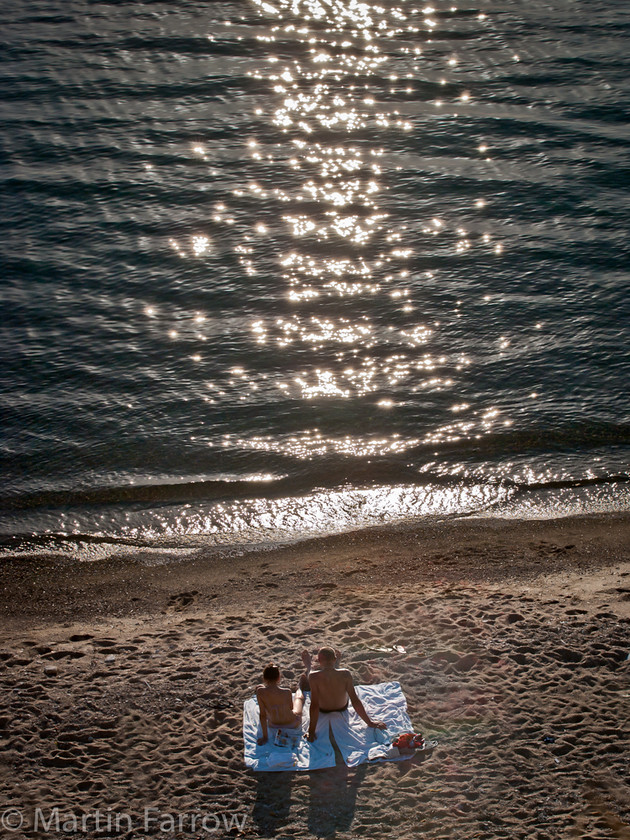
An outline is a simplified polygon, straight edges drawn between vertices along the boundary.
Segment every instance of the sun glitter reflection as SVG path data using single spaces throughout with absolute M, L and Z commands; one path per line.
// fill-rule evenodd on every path
M 465 77 L 466 55 L 454 55 L 452 38 L 438 43 L 449 12 L 349 0 L 253 0 L 261 14 L 260 51 L 243 64 L 257 90 L 266 89 L 252 110 L 250 128 L 233 150 L 244 176 L 224 187 L 211 167 L 213 143 L 189 143 L 187 153 L 195 173 L 206 172 L 204 189 L 215 190 L 205 218 L 170 241 L 174 257 L 199 272 L 218 255 L 235 260 L 239 268 L 244 310 L 235 313 L 213 312 L 211 303 L 194 301 L 207 312 L 145 309 L 147 329 L 159 331 L 192 371 L 185 399 L 197 398 L 210 413 L 218 406 L 263 415 L 272 405 L 299 418 L 318 411 L 370 417 L 372 432 L 347 436 L 307 431 L 278 436 L 197 434 L 197 442 L 242 454 L 253 449 L 304 460 L 327 455 L 352 458 L 376 458 L 420 449 L 425 464 L 428 448 L 452 447 L 510 424 L 503 408 L 466 402 L 460 388 L 474 359 L 465 358 L 449 330 L 463 314 L 459 303 L 450 323 L 426 303 L 441 277 L 430 261 L 436 256 L 463 261 L 477 248 L 498 258 L 504 246 L 483 220 L 488 216 L 486 196 L 469 195 L 465 216 L 439 197 L 424 201 L 422 217 L 411 220 L 396 215 L 398 184 L 420 182 L 412 151 L 423 147 L 425 125 L 436 119 L 435 98 L 439 94 L 445 119 L 449 108 L 473 109 L 479 89 Z M 217 365 L 208 349 L 213 341 L 229 343 L 236 329 L 247 350 L 235 349 L 233 363 Z M 493 138 L 475 137 L 469 141 L 474 165 L 483 166 Z M 424 418 L 406 439 L 393 431 L 404 413 Z M 441 417 L 426 416 L 442 400 L 446 408 Z M 374 497 L 375 510 L 390 502 Z M 431 163 L 440 178 L 439 160 Z
M 169 537 L 203 535 L 205 544 L 230 545 L 268 541 L 272 543 L 285 542 L 293 538 L 338 533 L 354 528 L 381 524 L 385 521 L 416 520 L 423 516 L 458 514 L 478 511 L 509 501 L 513 491 L 507 488 L 472 485 L 453 488 L 438 486 L 381 486 L 364 489 L 324 491 L 296 497 L 277 499 L 253 498 L 244 502 L 215 503 L 210 510 L 194 504 L 186 505 L 172 522 L 162 518 L 158 522 L 147 520 L 153 513 L 135 515 L 140 521 L 138 527 L 130 523 L 121 534 L 133 538 L 156 536 Z
M 418 248 L 410 241 L 405 227 L 389 214 L 387 173 L 402 169 L 386 151 L 397 147 L 399 136 L 415 127 L 400 105 L 417 92 L 416 82 L 426 85 L 426 59 L 418 39 L 434 33 L 444 16 L 433 8 L 392 7 L 351 0 L 253 0 L 270 26 L 257 38 L 268 45 L 268 53 L 251 76 L 268 85 L 273 103 L 266 120 L 287 138 L 284 183 L 262 186 L 255 182 L 237 193 L 262 202 L 269 213 L 270 202 L 275 202 L 279 219 L 295 246 L 280 259 L 281 276 L 294 314 L 280 318 L 259 317 L 250 325 L 254 343 L 290 349 L 296 356 L 278 387 L 287 399 L 349 399 L 374 393 L 377 405 L 393 408 L 401 404 L 388 393 L 392 386 L 405 381 L 409 397 L 430 390 L 451 390 L 465 366 L 456 355 L 439 351 L 445 340 L 442 328 L 423 314 L 423 279 L 409 272 Z M 469 231 L 433 206 L 420 230 L 431 239 L 430 250 L 462 257 L 477 246 L 500 252 L 501 244 Z M 446 46 L 437 61 L 445 98 L 452 103 L 473 106 L 473 96 L 459 81 L 463 60 Z M 240 262 L 248 276 L 256 273 L 255 251 L 244 240 L 238 247 Z M 332 298 L 344 304 L 343 315 L 315 315 L 312 307 L 325 305 Z M 370 322 L 360 304 L 369 297 L 381 315 L 378 323 Z M 258 139 L 249 138 L 246 146 L 253 162 L 265 154 Z M 303 351 L 320 350 L 317 362 L 305 366 Z M 415 126 L 422 128 L 421 102 L 415 102 Z M 477 211 L 485 206 L 484 198 L 476 198 Z M 265 225 L 257 221 L 255 229 L 262 233 Z M 387 325 L 387 307 L 393 314 Z M 430 98 L 423 106 L 429 114 Z

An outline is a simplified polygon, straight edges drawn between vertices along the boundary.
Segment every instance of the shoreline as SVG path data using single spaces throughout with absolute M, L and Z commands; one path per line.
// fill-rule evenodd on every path
M 392 565 L 400 580 L 408 583 L 522 581 L 540 575 L 592 571 L 630 558 L 630 513 L 589 515 L 545 520 L 453 519 L 417 524 L 380 526 L 273 547 L 239 551 L 202 548 L 175 562 L 164 562 L 147 550 L 120 550 L 116 557 L 86 562 L 41 553 L 25 558 L 6 558 L 0 562 L 0 614 L 9 622 L 55 621 L 71 618 L 152 614 L 178 603 L 203 607 L 218 599 L 235 604 L 248 596 L 252 586 L 259 590 L 282 588 L 287 593 L 309 586 L 382 585 L 391 583 Z
M 630 485 L 620 476 L 604 480 L 586 479 L 523 488 L 470 482 L 356 486 L 311 489 L 306 495 L 286 496 L 273 493 L 251 497 L 230 496 L 216 504 L 196 499 L 156 507 L 102 507 L 111 489 L 85 490 L 84 504 L 69 508 L 39 509 L 3 507 L 0 519 L 0 561 L 53 555 L 62 560 L 74 557 L 89 562 L 115 557 L 123 553 L 172 559 L 184 559 L 200 552 L 231 555 L 269 550 L 386 527 L 394 530 L 425 529 L 444 521 L 477 520 L 539 521 L 630 513 Z M 134 492 L 161 491 L 163 484 L 133 487 Z M 60 491 L 58 501 L 82 498 L 82 490 L 69 495 Z M 166 485 L 182 489 L 185 485 Z
M 630 515 L 614 515 L 531 522 L 497 520 L 444 522 L 425 528 L 379 528 L 231 558 L 202 553 L 179 564 L 153 566 L 123 559 L 80 564 L 43 558 L 0 564 L 3 624 L 0 633 L 0 745 L 4 759 L 0 773 L 6 801 L 28 820 L 38 807 L 48 819 L 55 806 L 68 819 L 86 814 L 88 830 L 75 836 L 94 838 L 94 814 L 126 814 L 135 829 L 141 829 L 146 807 L 165 814 L 237 815 L 244 822 L 214 836 L 256 838 L 279 836 L 354 838 L 469 838 L 630 838 L 630 796 L 627 790 L 630 598 Z M 414 728 L 439 743 L 437 749 L 397 765 L 338 767 L 312 773 L 253 773 L 243 767 L 241 710 L 269 660 L 279 661 L 288 686 L 300 677 L 300 651 L 326 643 L 339 647 L 356 683 L 401 682 Z M 138 830 L 119 834 L 127 840 L 138 837 Z

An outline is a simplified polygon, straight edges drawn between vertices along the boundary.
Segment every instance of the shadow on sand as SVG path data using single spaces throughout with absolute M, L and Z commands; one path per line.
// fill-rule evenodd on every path
M 307 823 L 309 831 L 317 837 L 333 837 L 338 832 L 348 831 L 354 819 L 358 791 L 365 777 L 368 766 L 366 763 L 351 769 L 342 763 L 332 768 L 310 774 L 309 781 L 310 793 Z
M 263 773 L 257 774 L 258 787 L 252 817 L 261 836 L 273 837 L 288 823 L 292 802 L 292 792 L 295 783 L 297 800 L 308 795 L 308 807 L 307 824 L 310 834 L 320 838 L 333 838 L 337 832 L 346 832 L 351 828 L 355 815 L 357 795 L 370 765 L 365 763 L 354 768 L 347 768 L 337 751 L 337 763 L 335 767 L 297 775 L 293 772 Z M 412 767 L 424 763 L 433 751 L 426 750 L 396 765 L 401 776 L 406 775 Z
M 336 832 L 349 830 L 354 818 L 357 793 L 366 773 L 368 764 L 351 769 L 341 762 L 332 768 L 314 771 L 303 776 L 297 784 L 297 796 L 308 796 L 308 810 L 307 823 L 310 833 L 318 837 L 333 837 Z M 279 773 L 261 773 L 258 778 L 258 787 L 252 817 L 261 835 L 267 837 L 274 837 L 289 820 L 289 815 L 292 804 L 292 792 L 295 776 L 293 772 Z
M 252 817 L 259 830 L 260 835 L 266 837 L 273 837 L 288 821 L 291 804 L 291 794 L 295 775 L 293 771 L 288 772 L 264 773 L 256 774 L 258 783 Z

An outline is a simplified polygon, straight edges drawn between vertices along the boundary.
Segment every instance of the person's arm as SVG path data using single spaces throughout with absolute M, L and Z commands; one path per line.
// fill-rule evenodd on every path
M 256 689 L 256 695 L 258 700 L 260 720 L 262 731 L 262 737 L 257 740 L 258 745 L 262 745 L 266 743 L 268 739 L 268 731 L 267 712 L 264 703 L 260 693 L 260 689 Z
M 347 692 L 351 702 L 355 710 L 361 719 L 365 722 L 368 727 L 382 729 L 386 729 L 387 727 L 383 721 L 375 721 L 370 718 L 362 702 L 356 693 L 350 674 L 348 677 Z
M 308 741 L 313 742 L 316 737 L 316 729 L 319 716 L 319 690 L 317 686 L 317 681 L 311 677 L 310 684 L 311 693 L 310 710 L 309 728 L 307 737 Z

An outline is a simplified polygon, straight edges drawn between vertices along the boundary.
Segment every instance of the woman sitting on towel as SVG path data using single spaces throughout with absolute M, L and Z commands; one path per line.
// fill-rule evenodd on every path
M 256 690 L 256 696 L 258 700 L 262 737 L 258 739 L 258 745 L 264 745 L 268 739 L 268 726 L 275 728 L 296 729 L 301 728 L 304 697 L 302 691 L 298 688 L 294 700 L 291 689 L 280 687 L 281 672 L 277 665 L 269 664 L 263 671 L 263 685 L 259 685 Z

